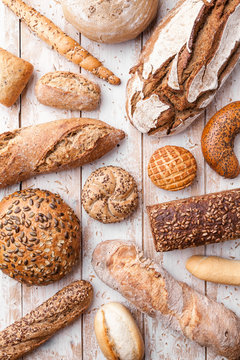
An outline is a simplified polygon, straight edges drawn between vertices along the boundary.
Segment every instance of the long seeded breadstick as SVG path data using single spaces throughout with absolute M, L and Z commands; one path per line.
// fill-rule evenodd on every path
M 60 54 L 64 56 L 69 60 L 74 63 L 89 71 L 100 78 L 105 80 L 114 85 L 120 84 L 120 79 L 114 75 L 111 71 L 104 67 L 101 62 L 90 54 L 73 39 L 67 35 L 50 20 L 31 7 L 26 4 L 21 0 L 2 0 L 4 4 L 10 8 L 21 20 L 23 20 L 30 29 Z

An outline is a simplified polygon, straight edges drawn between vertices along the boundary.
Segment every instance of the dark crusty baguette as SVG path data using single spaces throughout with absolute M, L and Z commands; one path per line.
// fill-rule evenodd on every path
M 100 279 L 113 289 L 118 291 L 141 311 L 161 321 L 167 327 L 171 328 L 202 346 L 207 346 L 217 354 L 224 356 L 232 360 L 236 360 L 240 358 L 240 319 L 233 312 L 222 305 L 195 291 L 185 283 L 177 281 L 165 270 L 160 266 L 154 263 L 149 259 L 145 259 L 142 253 L 136 249 L 135 245 L 130 243 L 117 240 L 101 242 L 96 248 L 93 254 L 92 263 L 94 270 Z
M 131 71 L 131 76 L 127 88 L 127 111 L 130 122 L 140 131 L 152 134 L 157 132 L 163 136 L 175 134 L 187 128 L 204 110 L 213 99 L 217 91 L 231 73 L 240 56 L 240 7 L 239 0 L 180 0 L 177 4 L 159 24 L 148 41 L 141 55 L 138 63 Z
M 10 8 L 35 34 L 49 45 L 60 54 L 62 55 L 70 61 L 83 68 L 89 71 L 100 78 L 105 80 L 114 85 L 120 85 L 120 79 L 114 75 L 111 71 L 104 67 L 102 63 L 81 46 L 73 39 L 66 34 L 49 19 L 21 0 L 2 0 L 4 4 Z
M 172 201 L 147 207 L 152 232 L 155 244 L 156 251 L 168 251 L 176 249 L 181 249 L 236 239 L 240 237 L 240 189 L 234 189 L 215 193 Z
M 0 333 L 0 360 L 15 360 L 32 351 L 44 343 L 50 338 L 59 330 L 65 327 L 75 320 L 90 306 L 93 296 L 93 290 L 91 284 L 86 281 L 76 281 L 64 288 L 28 314 L 8 327 Z
M 50 172 L 77 167 L 93 161 L 101 157 L 116 146 L 125 136 L 124 132 L 116 129 L 101 121 L 92 119 L 82 118 L 74 118 L 70 119 L 64 119 L 38 125 L 31 126 L 13 131 L 0 134 L 0 188 L 26 179 L 37 174 Z

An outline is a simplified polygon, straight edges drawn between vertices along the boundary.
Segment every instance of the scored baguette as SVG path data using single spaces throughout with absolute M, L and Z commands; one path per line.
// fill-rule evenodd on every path
M 116 85 L 120 84 L 120 79 L 114 75 L 111 71 L 104 67 L 102 63 L 81 46 L 73 39 L 66 34 L 49 19 L 21 0 L 2 0 L 4 4 L 10 8 L 35 34 L 49 45 L 60 54 L 72 62 L 102 79 L 106 80 L 111 84 Z
M 141 311 L 157 319 L 161 320 L 166 327 L 170 327 L 191 340 L 196 341 L 199 345 L 208 347 L 216 353 L 229 359 L 236 360 L 240 358 L 240 319 L 232 311 L 228 309 L 222 304 L 218 303 L 199 293 L 184 283 L 176 280 L 165 270 L 160 266 L 154 263 L 149 259 L 145 259 L 140 251 L 138 251 L 135 245 L 128 242 L 117 240 L 101 242 L 94 251 L 92 259 L 92 265 L 97 275 L 102 281 L 115 290 L 119 291 L 125 298 L 133 304 Z
M 86 281 L 76 281 L 61 290 L 42 304 L 18 321 L 9 326 L 4 330 L 0 332 L 0 360 L 15 360 L 32 351 L 44 343 L 50 338 L 59 330 L 65 327 L 78 318 L 91 304 L 93 296 L 93 290 L 91 284 Z
M 198 256 L 196 255 L 189 258 L 186 263 L 186 269 L 197 278 L 207 281 L 223 284 L 240 286 L 240 261 L 227 259 L 222 258 L 214 256 Z
M 170 251 L 176 249 L 183 249 L 189 247 L 193 247 L 236 239 L 240 237 L 240 189 L 234 189 L 215 193 L 167 202 L 151 206 L 147 206 L 147 210 L 149 218 L 156 251 Z
M 116 129 L 101 121 L 93 119 L 81 118 L 73 118 L 54 121 L 47 123 L 31 126 L 0 134 L 0 157 L 1 161 L 0 168 L 0 188 L 25 180 L 34 175 L 73 168 L 80 166 L 98 159 L 114 148 L 125 136 L 123 131 Z

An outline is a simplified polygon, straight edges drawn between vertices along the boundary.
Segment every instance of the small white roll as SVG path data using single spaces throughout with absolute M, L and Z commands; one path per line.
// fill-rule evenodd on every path
M 127 308 L 119 303 L 113 302 L 104 305 L 99 309 L 95 317 L 94 327 L 97 340 L 102 352 L 107 360 L 142 360 L 144 353 L 144 343 L 140 332 L 131 314 Z

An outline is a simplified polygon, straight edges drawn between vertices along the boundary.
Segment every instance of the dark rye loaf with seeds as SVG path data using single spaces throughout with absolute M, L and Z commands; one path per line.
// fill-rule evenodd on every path
M 71 208 L 62 200 L 58 194 L 54 194 L 48 191 L 37 189 L 26 189 L 7 196 L 0 202 L 0 268 L 4 273 L 21 282 L 30 285 L 46 285 L 52 282 L 60 279 L 68 273 L 76 263 L 79 257 L 80 249 L 80 224 L 78 219 Z
M 116 129 L 101 121 L 93 119 L 83 118 L 73 118 L 71 119 L 64 119 L 27 127 L 10 132 L 6 132 L 0 135 L 0 188 L 25 180 L 38 174 L 63 170 L 81 166 L 100 158 L 115 147 L 126 135 L 123 131 Z
M 152 233 L 154 239 L 156 251 L 162 252 L 177 249 L 181 249 L 214 243 L 225 242 L 223 241 L 238 239 L 240 236 L 240 189 L 234 189 L 215 193 L 172 201 L 147 207 Z
M 9 326 L 4 330 L 0 332 L 0 360 L 15 360 L 32 351 L 44 343 L 56 333 L 56 332 L 65 327 L 78 318 L 91 304 L 93 296 L 93 290 L 90 283 L 82 280 L 83 281 L 76 281 L 61 290 L 42 304 L 18 321 Z

